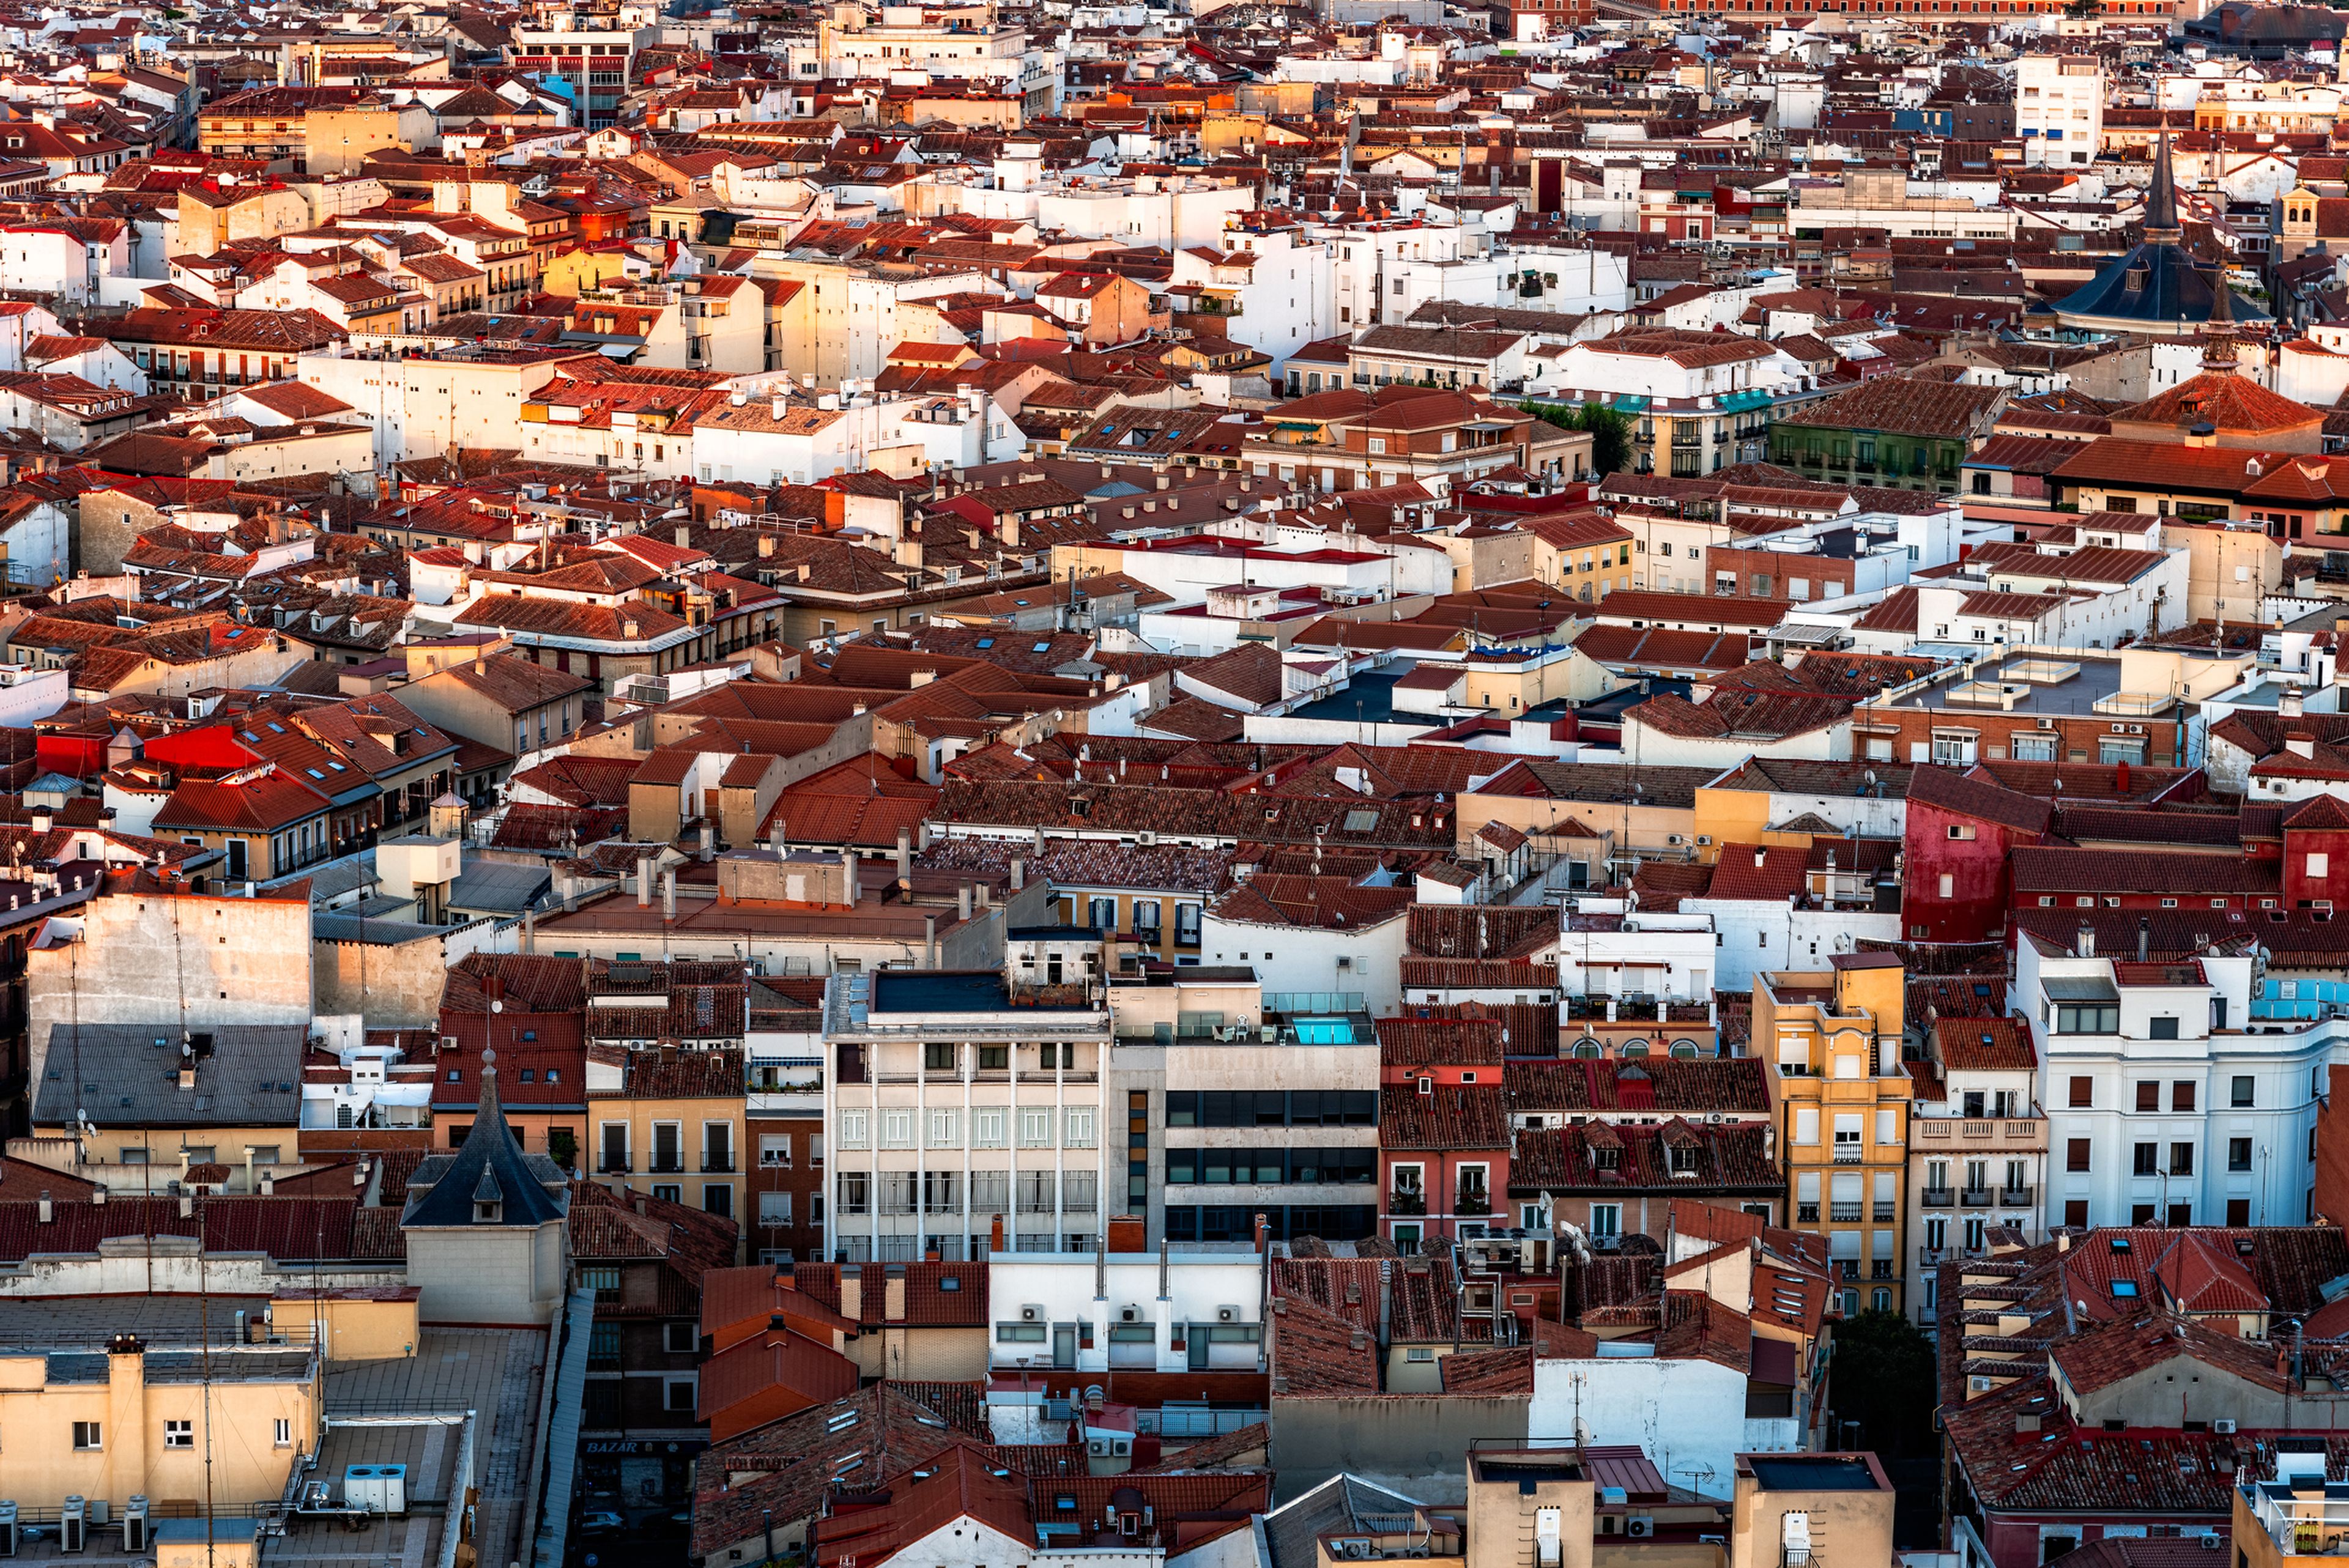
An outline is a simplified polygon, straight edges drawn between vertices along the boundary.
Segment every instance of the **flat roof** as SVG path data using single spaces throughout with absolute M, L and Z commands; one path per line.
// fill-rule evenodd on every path
M 1827 1454 L 1774 1454 L 1748 1456 L 1744 1461 L 1764 1489 L 1775 1491 L 1874 1491 L 1881 1489 L 1877 1474 L 1864 1459 Z

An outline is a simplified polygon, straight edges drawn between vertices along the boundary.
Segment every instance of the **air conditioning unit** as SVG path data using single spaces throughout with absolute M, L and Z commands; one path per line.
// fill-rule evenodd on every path
M 1027 1305 L 1020 1308 L 1020 1319 L 1022 1323 L 1030 1324 L 1040 1323 L 1046 1320 L 1044 1307 L 1038 1305 Z
M 2109 725 L 2110 732 L 2116 734 L 2125 733 L 2125 724 L 2118 722 L 2114 722 Z
M 2211 1424 L 2213 1432 L 2223 1435 L 2233 1434 L 2237 1429 L 2237 1423 L 2233 1418 L 2213 1420 Z
M 133 1555 L 143 1554 L 149 1547 L 149 1499 L 143 1495 L 135 1495 L 129 1501 L 123 1519 L 123 1542 L 125 1552 Z
M 1701 834 L 1697 836 L 1696 841 L 1699 846 L 1711 846 L 1713 841 L 1713 836 L 1709 834 Z
M 440 1039 L 440 1048 L 445 1051 L 453 1051 L 459 1048 L 460 1042 L 458 1037 L 443 1036 Z
M 1632 1516 L 1626 1520 L 1626 1536 L 1632 1538 L 1651 1538 L 1654 1532 L 1654 1521 L 1649 1516 Z
M 1242 1321 L 1242 1309 L 1235 1305 L 1217 1307 L 1217 1323 L 1226 1325 L 1236 1324 Z
M 2127 727 L 2127 733 L 2133 735 L 2142 735 L 2146 733 L 2144 725 L 2132 724 Z
M 1139 1307 L 1128 1306 L 1120 1309 L 1120 1322 L 1125 1324 L 1133 1324 L 1139 1322 L 1141 1316 Z
M 17 1504 L 12 1501 L 0 1501 L 0 1557 L 14 1557 L 17 1553 Z
M 1140 831 L 1137 836 L 1139 844 L 1145 846 L 1154 845 L 1157 841 L 1157 836 L 1154 830 L 1144 830 Z
M 2052 717 L 2039 717 L 2036 721 L 2037 728 L 2044 730 L 2052 730 L 2054 727 L 2054 722 Z
M 78 1553 L 87 1550 L 88 1521 L 86 1498 L 78 1493 L 65 1498 L 60 1522 L 60 1536 L 61 1551 Z
M 1347 955 L 1339 955 L 1336 961 L 1336 968 L 1342 973 L 1351 970 L 1351 958 Z

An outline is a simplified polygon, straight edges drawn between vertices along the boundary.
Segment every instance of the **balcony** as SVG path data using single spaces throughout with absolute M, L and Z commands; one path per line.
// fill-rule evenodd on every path
M 1886 1200 L 1875 1201 L 1872 1209 L 1872 1219 L 1878 1222 L 1889 1222 L 1897 1218 L 1897 1204 L 1891 1201 Z
M 2005 1208 L 2029 1208 L 2033 1206 L 2035 1199 L 2035 1188 L 2026 1186 L 2001 1189 L 1998 1197 L 1998 1206 Z
M 655 1156 L 648 1168 L 650 1174 L 683 1174 L 686 1167 L 680 1156 Z
M 1974 1208 L 1989 1207 L 1993 1203 L 1992 1190 L 1986 1187 L 1970 1187 L 1961 1191 L 1961 1206 Z
M 722 1153 L 705 1154 L 700 1163 L 700 1172 L 706 1174 L 717 1174 L 732 1173 L 735 1170 L 735 1164 L 730 1154 Z
M 1857 1202 L 1839 1202 L 1829 1204 L 1829 1218 L 1832 1222 L 1857 1222 L 1862 1219 L 1864 1205 Z
M 1819 1205 L 1815 1202 L 1798 1203 L 1795 1222 L 1799 1224 L 1816 1224 L 1819 1220 Z
M 1463 1215 L 1487 1215 L 1491 1211 L 1490 1199 L 1485 1191 L 1464 1191 L 1457 1195 L 1454 1212 Z
M 1837 1163 L 1861 1163 L 1864 1159 L 1864 1149 L 1857 1142 L 1847 1143 L 1838 1141 L 1833 1149 L 1833 1161 Z
M 625 1157 L 616 1158 L 607 1156 L 597 1163 L 596 1170 L 598 1174 L 617 1175 L 632 1174 L 634 1169 L 631 1161 Z
M 1927 1187 L 1922 1191 L 1921 1201 L 1924 1206 L 1930 1208 L 1945 1208 L 1952 1206 L 1954 1202 L 1954 1191 L 1945 1187 Z

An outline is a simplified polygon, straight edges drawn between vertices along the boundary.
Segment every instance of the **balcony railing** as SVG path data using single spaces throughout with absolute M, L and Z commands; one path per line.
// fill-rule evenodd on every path
M 1464 1215 L 1481 1215 L 1491 1212 L 1490 1200 L 1486 1192 L 1480 1191 L 1463 1191 L 1457 1195 L 1454 1212 Z
M 2001 1207 L 2016 1208 L 2028 1208 L 2033 1205 L 2035 1199 L 2035 1188 L 2026 1185 L 2019 1187 L 2002 1188 L 1999 1192 L 1998 1202 Z
M 683 1174 L 685 1169 L 682 1158 L 678 1156 L 655 1156 L 649 1166 L 650 1172 L 657 1174 Z
M 1993 1201 L 1991 1189 L 1987 1187 L 1970 1187 L 1961 1191 L 1961 1207 L 1976 1208 L 1991 1206 Z
M 1816 1202 L 1798 1203 L 1797 1209 L 1796 1222 L 1802 1224 L 1816 1224 L 1819 1219 L 1819 1206 Z
M 616 1159 L 607 1156 L 597 1163 L 596 1170 L 599 1174 L 633 1174 L 633 1163 L 625 1157 Z
M 702 1173 L 732 1173 L 736 1168 L 730 1155 L 723 1153 L 704 1154 L 700 1166 Z
M 1864 1204 L 1856 1202 L 1832 1202 L 1829 1207 L 1830 1221 L 1841 1222 L 1853 1222 L 1861 1221 Z
M 1891 1201 L 1880 1200 L 1873 1202 L 1872 1218 L 1878 1222 L 1888 1222 L 1897 1218 L 1897 1204 Z
M 1952 1207 L 1954 1201 L 1954 1191 L 1945 1187 L 1927 1187 L 1922 1193 L 1922 1203 L 1929 1208 Z

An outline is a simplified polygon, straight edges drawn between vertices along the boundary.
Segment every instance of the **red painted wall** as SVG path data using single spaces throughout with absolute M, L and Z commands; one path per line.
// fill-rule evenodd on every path
M 1904 841 L 1903 934 L 1907 939 L 1937 942 L 1983 942 L 2004 929 L 2013 890 L 2007 855 L 2017 836 L 2010 829 L 1912 799 L 1907 808 Z M 1950 838 L 1952 825 L 1972 828 L 1975 836 L 1971 840 Z M 1946 873 L 1951 880 L 1950 897 L 1940 896 L 1940 877 Z

